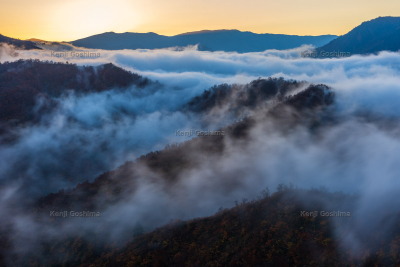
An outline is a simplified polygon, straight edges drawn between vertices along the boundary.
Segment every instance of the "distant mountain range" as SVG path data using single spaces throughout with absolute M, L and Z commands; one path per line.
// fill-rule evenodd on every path
M 31 38 L 29 39 L 25 40 L 27 41 L 36 42 L 48 42 L 46 41 L 41 39 Z
M 250 32 L 243 32 L 236 30 L 223 30 L 209 31 L 203 31 L 186 33 L 174 36 L 165 36 L 154 33 L 119 33 L 109 32 L 96 35 L 70 42 L 75 46 L 94 49 L 118 50 L 123 49 L 157 49 L 173 47 L 183 47 L 191 45 L 200 45 L 201 50 L 224 51 L 230 52 L 235 51 L 240 53 L 251 52 L 260 52 L 269 49 L 274 49 L 281 50 L 295 48 L 305 44 L 311 45 L 318 47 L 327 44 L 338 36 L 333 35 L 311 36 L 302 36 L 278 34 L 258 34 Z
M 173 36 L 165 36 L 154 33 L 120 33 L 108 32 L 91 36 L 85 38 L 70 42 L 74 46 L 92 49 L 119 50 L 124 49 L 158 49 L 176 47 L 184 47 L 192 45 L 198 45 L 197 49 L 203 51 L 220 51 L 245 53 L 246 52 L 260 52 L 269 49 L 274 49 L 281 50 L 295 48 L 307 44 L 318 48 L 314 50 L 315 54 L 307 56 L 320 57 L 322 52 L 328 57 L 327 53 L 341 52 L 347 56 L 355 54 L 364 54 L 375 53 L 381 51 L 400 51 L 400 17 L 380 17 L 369 21 L 364 22 L 346 34 L 338 37 L 334 35 L 308 36 L 304 36 L 277 34 L 258 34 L 250 32 L 243 32 L 236 30 L 207 30 L 185 33 Z M 44 42 L 41 40 L 32 38 L 26 41 L 15 39 L 0 35 L 0 43 L 5 43 L 13 45 L 19 49 L 41 49 L 35 45 L 35 42 Z
M 352 54 L 365 54 L 374 53 L 385 50 L 388 51 L 398 51 L 400 48 L 400 17 L 381 17 L 365 22 L 364 22 L 346 34 L 335 39 L 323 46 L 317 49 L 317 53 L 338 51 Z
M 10 45 L 12 45 L 19 49 L 31 50 L 32 49 L 40 49 L 42 48 L 37 47 L 34 42 L 28 41 L 24 41 L 7 37 L 0 34 L 0 43 L 6 43 Z
M 119 33 L 109 32 L 92 36 L 71 42 L 75 46 L 98 49 L 116 50 L 121 49 L 152 49 L 172 47 L 181 47 L 199 44 L 199 50 L 224 51 L 230 52 L 235 51 L 240 53 L 251 52 L 258 52 L 270 49 L 274 49 L 281 50 L 294 48 L 306 44 L 312 45 L 319 48 L 315 50 L 320 57 L 321 52 L 342 52 L 346 55 L 375 53 L 381 51 L 398 51 L 400 48 L 400 17 L 380 17 L 363 23 L 346 34 L 342 36 L 338 37 L 334 35 L 310 36 L 303 36 L 276 34 L 257 34 L 250 32 L 243 32 L 236 30 L 221 30 L 211 31 L 207 30 L 194 32 L 185 33 L 170 37 L 156 34 L 156 33 Z

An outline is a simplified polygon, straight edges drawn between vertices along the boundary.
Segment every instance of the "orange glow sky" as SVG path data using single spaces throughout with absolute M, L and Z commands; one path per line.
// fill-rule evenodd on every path
M 70 41 L 96 34 L 110 31 L 119 32 L 154 32 L 165 35 L 173 35 L 190 31 L 224 29 L 235 29 L 260 33 L 275 33 L 305 35 L 335 34 L 340 35 L 344 34 L 362 22 L 381 16 L 400 16 L 400 0 L 293 0 L 162 0 L 18 0 L 1 0 L 0 17 L 0 34 L 15 38 L 25 39 L 34 38 L 58 41 Z

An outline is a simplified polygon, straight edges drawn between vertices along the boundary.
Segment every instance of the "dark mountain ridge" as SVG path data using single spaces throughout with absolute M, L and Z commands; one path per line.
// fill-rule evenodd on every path
M 172 218 L 169 223 L 145 234 L 142 224 L 133 222 L 131 231 L 127 232 L 124 242 L 106 242 L 102 237 L 102 230 L 94 228 L 89 231 L 83 228 L 76 232 L 74 236 L 63 234 L 59 238 L 42 242 L 40 246 L 36 247 L 36 252 L 19 256 L 7 257 L 7 263 L 12 266 L 86 266 L 250 266 L 397 266 L 400 262 L 398 255 L 400 235 L 400 216 L 392 218 L 394 226 L 388 233 L 378 231 L 372 236 L 362 235 L 362 246 L 350 251 L 347 236 L 352 232 L 352 226 L 357 225 L 357 217 L 351 217 L 354 212 L 359 196 L 338 192 L 332 193 L 323 188 L 306 190 L 290 185 L 280 184 L 272 195 L 267 187 L 251 200 L 245 199 L 235 202 L 235 207 L 229 209 L 220 207 L 214 215 L 185 221 Z M 4 228 L 0 228 L 1 238 L 0 247 L 3 253 L 13 249 L 11 238 Z M 339 212 L 345 210 L 348 217 L 322 216 L 320 211 Z M 60 225 L 65 218 L 57 218 L 51 223 Z M 0 254 L 0 264 L 6 262 L 6 258 Z M 376 215 L 386 216 L 384 212 Z
M 364 22 L 346 34 L 335 39 L 323 46 L 316 49 L 317 53 L 338 51 L 352 54 L 365 54 L 376 53 L 382 51 L 399 51 L 400 47 L 400 17 L 377 17 L 379 18 Z
M 0 134 L 7 132 L 7 130 L 16 125 L 35 122 L 35 120 L 39 120 L 42 115 L 51 111 L 57 106 L 56 98 L 71 91 L 78 95 L 109 90 L 118 88 L 122 89 L 134 85 L 140 87 L 144 87 L 152 81 L 135 74 L 124 70 L 110 63 L 95 67 L 91 66 L 78 66 L 74 64 L 34 60 L 19 60 L 14 62 L 10 62 L 0 63 Z M 35 109 L 38 105 L 38 101 L 41 101 L 40 109 Z
M 28 41 L 24 41 L 4 36 L 0 34 L 0 44 L 3 43 L 5 43 L 9 45 L 13 45 L 15 48 L 23 50 L 42 49 L 38 47 L 37 47 L 34 42 Z
M 398 241 L 400 237 L 400 219 L 396 218 L 396 226 L 389 236 L 378 233 L 370 239 L 364 236 L 362 246 L 355 251 L 350 251 L 344 245 L 349 228 L 339 226 L 342 224 L 351 225 L 357 220 L 351 217 L 343 218 L 335 218 L 327 216 L 301 216 L 302 211 L 314 211 L 330 209 L 337 210 L 346 206 L 349 211 L 353 211 L 352 205 L 358 200 L 357 196 L 340 193 L 330 193 L 325 190 L 304 190 L 280 184 L 277 192 L 270 195 L 268 190 L 263 190 L 258 199 L 249 201 L 245 199 L 236 202 L 236 207 L 229 209 L 220 208 L 215 215 L 204 218 L 197 218 L 187 221 L 175 220 L 149 233 L 142 234 L 133 228 L 132 237 L 123 247 L 111 249 L 100 255 L 101 250 L 92 249 L 91 244 L 86 242 L 74 243 L 65 241 L 56 247 L 61 251 L 69 251 L 68 255 L 76 255 L 77 246 L 86 256 L 80 266 L 93 263 L 97 266 L 184 266 L 277 266 L 393 266 L 398 265 L 400 261 L 395 254 L 398 250 Z M 373 243 L 379 244 L 379 249 L 369 249 Z M 77 259 L 71 256 L 70 260 L 78 264 Z M 305 194 L 310 202 L 303 203 Z M 52 261 L 56 263 L 58 259 L 54 256 Z M 324 203 L 333 203 L 330 207 Z M 52 244 L 45 246 L 50 248 Z
M 169 145 L 164 150 L 151 152 L 142 156 L 135 161 L 129 161 L 115 170 L 102 174 L 91 183 L 87 181 L 73 189 L 63 190 L 55 194 L 51 194 L 41 199 L 38 203 L 41 209 L 62 209 L 68 207 L 77 207 L 83 205 L 87 208 L 95 206 L 95 199 L 106 192 L 111 204 L 125 189 L 130 194 L 135 191 L 135 187 L 128 186 L 140 176 L 140 166 L 144 166 L 158 174 L 167 182 L 173 184 L 180 179 L 181 172 L 190 168 L 198 167 L 200 155 L 204 154 L 218 157 L 223 155 L 225 148 L 224 140 L 230 138 L 237 140 L 245 140 L 248 133 L 257 120 L 266 121 L 275 121 L 281 130 L 292 128 L 299 124 L 313 125 L 320 120 L 320 111 L 330 106 L 334 100 L 334 95 L 330 88 L 324 85 L 309 85 L 306 89 L 294 95 L 285 96 L 269 110 L 261 110 L 256 114 L 221 129 L 226 134 L 215 136 L 200 136 L 182 143 Z M 260 79 L 256 83 L 266 82 L 265 90 L 273 91 L 275 86 L 267 87 L 271 83 L 279 84 L 284 79 Z M 246 89 L 254 85 L 254 82 L 247 85 Z M 294 85 L 295 81 L 286 81 Z M 204 94 L 208 94 L 206 90 Z M 288 85 L 283 85 L 282 88 Z
M 321 85 L 311 85 L 306 89 L 296 94 L 292 97 L 284 96 L 279 103 L 274 106 L 272 110 L 259 110 L 257 116 L 249 117 L 220 130 L 227 131 L 225 136 L 201 136 L 180 144 L 173 144 L 160 151 L 152 152 L 139 158 L 133 162 L 127 162 L 116 170 L 104 173 L 91 182 L 80 183 L 76 188 L 72 189 L 61 190 L 57 193 L 38 199 L 33 207 L 27 207 L 23 208 L 21 203 L 9 203 L 9 207 L 16 206 L 15 212 L 26 212 L 26 208 L 34 211 L 35 220 L 40 220 L 44 236 L 48 227 L 62 227 L 72 221 L 68 218 L 49 218 L 48 214 L 52 211 L 69 210 L 91 210 L 104 211 L 116 203 L 123 201 L 126 196 L 135 194 L 143 169 L 148 169 L 162 179 L 162 184 L 166 185 L 166 190 L 171 190 L 182 178 L 183 172 L 201 167 L 201 161 L 204 157 L 213 158 L 222 157 L 227 150 L 225 146 L 224 138 L 231 138 L 242 142 L 246 140 L 248 133 L 257 120 L 278 120 L 282 128 L 291 127 L 298 123 L 310 124 L 314 121 L 320 110 L 330 105 L 333 100 L 333 95 L 328 87 Z M 56 241 L 55 239 L 46 241 L 36 248 L 40 254 L 47 255 L 49 246 L 55 248 L 60 248 L 67 244 L 75 243 L 76 238 L 82 241 L 79 250 L 84 252 L 78 255 L 71 251 L 57 259 L 46 256 L 47 265 L 57 266 L 63 262 L 69 262 L 73 265 L 77 264 L 68 257 L 72 256 L 82 263 L 91 258 L 87 256 L 82 257 L 86 252 L 87 233 L 94 231 L 97 233 L 97 229 L 89 230 L 83 226 L 79 232 L 75 232 L 73 236 L 66 234 Z M 282 79 L 269 79 L 265 80 L 261 79 L 245 86 L 243 92 L 250 95 L 257 90 L 268 99 L 276 95 L 280 90 L 284 91 L 287 86 Z M 34 264 L 35 261 L 43 261 L 32 254 L 12 258 L 13 264 L 18 266 Z M 17 249 L 14 247 L 7 247 L 9 235 L 4 232 L 7 227 L 7 221 L 0 228 L 2 232 L 2 249 L 6 254 L 9 249 Z M 110 251 L 100 238 L 88 247 L 96 244 L 96 251 Z M 154 229 L 156 221 L 141 221 L 146 225 L 146 229 Z M 107 221 L 102 220 L 97 226 L 101 228 L 113 227 Z M 157 178 L 147 174 L 145 180 L 157 182 Z M 95 251 L 91 256 L 99 256 Z M 16 237 L 20 237 L 20 233 L 16 233 Z M 207 110 L 201 111 L 193 112 L 207 112 Z M 129 237 L 128 231 L 125 236 Z
M 77 40 L 70 42 L 75 46 L 96 49 L 116 50 L 125 49 L 158 49 L 172 47 L 181 47 L 198 44 L 214 51 L 225 51 L 230 52 L 235 51 L 240 53 L 249 52 L 260 52 L 269 49 L 276 49 L 280 50 L 298 47 L 304 44 L 310 44 L 319 47 L 338 37 L 333 35 L 311 36 L 303 36 L 276 34 L 257 34 L 250 32 L 243 32 L 236 30 L 218 30 L 216 31 L 204 31 L 187 33 L 169 37 L 150 32 L 151 33 L 119 33 L 109 32 L 100 34 Z
M 0 226 L 1 236 L 0 243 L 1 253 L 0 262 L 7 257 L 8 264 L 12 266 L 221 266 L 383 266 L 399 264 L 397 255 L 400 236 L 398 219 L 388 238 L 382 231 L 371 236 L 363 236 L 363 246 L 354 252 L 343 247 L 350 229 L 342 226 L 357 224 L 357 218 L 340 218 L 300 216 L 302 210 L 340 210 L 345 206 L 347 211 L 352 212 L 358 197 L 339 193 L 329 193 L 325 190 L 303 190 L 283 185 L 278 186 L 277 192 L 271 195 L 265 190 L 260 198 L 250 201 L 243 199 L 232 209 L 221 209 L 213 216 L 185 221 L 173 220 L 168 224 L 144 234 L 143 228 L 132 220 L 130 229 L 125 229 L 123 241 L 111 241 L 104 238 L 105 233 L 117 227 L 107 216 L 97 224 L 87 226 L 82 219 L 78 230 L 71 233 L 61 231 L 57 238 L 45 238 L 48 229 L 66 229 L 62 226 L 79 218 L 48 217 L 50 211 L 83 210 L 93 210 L 102 212 L 136 193 L 138 189 L 138 181 L 143 174 L 143 169 L 152 171 L 145 174 L 146 180 L 155 183 L 161 182 L 171 192 L 188 170 L 201 168 L 200 162 L 206 158 L 213 161 L 226 156 L 226 139 L 230 139 L 239 146 L 249 140 L 249 132 L 256 123 L 266 124 L 274 121 L 275 129 L 285 135 L 288 130 L 301 126 L 315 132 L 330 123 L 324 116 L 336 98 L 330 88 L 324 85 L 314 85 L 272 78 L 256 80 L 246 85 L 222 85 L 211 88 L 185 105 L 187 112 L 208 113 L 232 103 L 248 107 L 256 113 L 222 129 L 227 133 L 223 136 L 201 136 L 182 143 L 169 145 L 164 150 L 152 152 L 133 161 L 129 161 L 115 170 L 103 173 L 92 182 L 87 181 L 79 184 L 73 189 L 66 189 L 39 199 L 29 209 L 41 226 L 37 231 L 42 240 L 31 253 L 21 253 L 20 247 L 13 245 L 12 241 L 23 237 L 24 233 L 18 232 L 11 235 L 6 220 Z M 28 210 L 21 209 L 21 203 L 12 203 L 16 208 L 14 212 L 26 214 Z M 149 220 L 140 221 L 146 230 L 154 228 Z M 268 108 L 255 108 L 270 100 L 276 101 Z M 306 86 L 304 90 L 296 91 Z M 234 174 L 230 174 L 230 181 Z

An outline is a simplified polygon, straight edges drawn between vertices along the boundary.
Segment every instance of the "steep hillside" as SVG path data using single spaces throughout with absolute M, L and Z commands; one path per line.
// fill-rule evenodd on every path
M 255 128 L 262 126 L 263 138 L 271 138 L 275 132 L 284 137 L 300 127 L 308 130 L 314 143 L 324 135 L 324 129 L 337 122 L 330 117 L 335 97 L 330 88 L 324 85 L 309 85 L 281 79 L 259 79 L 241 87 L 225 85 L 215 87 L 192 99 L 185 107 L 187 112 L 210 114 L 216 109 L 225 109 L 228 104 L 237 103 L 254 111 L 251 115 L 221 129 L 226 134 L 201 136 L 179 144 L 171 144 L 163 150 L 150 153 L 99 176 L 92 182 L 87 181 L 72 189 L 65 189 L 37 200 L 32 205 L 22 206 L 21 201 L 7 201 L 7 207 L 13 211 L 14 216 L 21 216 L 30 222 L 27 232 L 34 230 L 35 239 L 26 240 L 25 230 L 13 231 L 13 222 L 5 219 L 0 226 L 0 260 L 11 266 L 305 266 L 385 266 L 399 264 L 398 258 L 400 234 L 399 216 L 383 210 L 373 214 L 377 219 L 378 230 L 374 229 L 372 234 L 364 235 L 366 230 L 358 227 L 367 214 L 356 213 L 361 200 L 360 196 L 329 192 L 325 189 L 315 190 L 304 190 L 291 186 L 279 185 L 275 194 L 270 195 L 268 190 L 264 190 L 261 197 L 250 201 L 244 198 L 238 201 L 232 209 L 221 208 L 214 216 L 181 221 L 173 220 L 167 225 L 160 227 L 172 215 L 155 206 L 145 187 L 150 184 L 162 190 L 153 195 L 170 194 L 173 202 L 166 202 L 165 210 L 171 204 L 177 209 L 186 205 L 204 205 L 209 201 L 210 195 L 200 195 L 193 200 L 175 194 L 179 191 L 189 195 L 182 186 L 189 182 L 190 172 L 207 168 L 213 174 L 209 177 L 200 176 L 201 180 L 210 179 L 223 182 L 230 192 L 237 189 L 250 178 L 247 172 L 220 172 L 220 164 L 213 168 L 211 164 L 228 158 L 231 152 L 242 147 L 250 146 L 250 153 L 255 149 L 251 144 Z M 54 216 L 50 214 L 70 211 L 93 211 L 102 215 L 98 217 L 78 218 L 71 216 Z M 351 216 L 333 217 L 302 215 L 302 211 L 349 212 Z M 361 240 L 361 246 L 350 241 L 356 236 Z M 225 194 L 224 187 L 217 189 L 219 195 Z M 270 100 L 272 104 L 264 108 L 263 103 Z M 239 159 L 233 158 L 233 164 L 240 165 Z M 391 225 L 386 228 L 389 215 Z M 208 180 L 207 187 L 214 185 Z M 203 193 L 204 188 L 195 188 Z M 235 110 L 237 106 L 233 105 L 229 108 Z
M 334 95 L 329 88 L 323 85 L 310 85 L 307 89 L 293 96 L 286 96 L 273 108 L 267 111 L 261 110 L 255 115 L 246 118 L 234 124 L 221 129 L 225 135 L 215 135 L 201 136 L 179 144 L 173 144 L 160 151 L 152 152 L 139 158 L 133 162 L 128 162 L 113 171 L 107 172 L 96 178 L 93 183 L 86 182 L 67 192 L 63 190 L 58 193 L 49 195 L 41 199 L 38 203 L 44 211 L 75 207 L 83 207 L 87 208 L 96 206 L 96 199 L 103 196 L 108 200 L 102 204 L 108 205 L 126 193 L 133 193 L 136 189 L 135 181 L 141 176 L 141 169 L 147 168 L 156 173 L 166 182 L 172 185 L 180 179 L 183 172 L 191 168 L 199 167 L 203 159 L 200 155 L 221 157 L 226 150 L 224 141 L 229 138 L 236 140 L 245 140 L 256 121 L 275 121 L 282 131 L 300 124 L 316 127 L 321 119 L 321 110 L 328 107 L 333 103 Z
M 352 225 L 358 219 L 350 217 L 337 217 L 321 216 L 321 210 L 328 210 L 324 202 L 335 203 L 328 208 L 329 212 L 336 211 L 344 206 L 350 214 L 357 197 L 340 193 L 328 193 L 322 190 L 299 190 L 283 185 L 271 197 L 265 189 L 257 200 L 248 201 L 244 199 L 236 203 L 236 207 L 231 209 L 220 209 L 214 216 L 186 221 L 172 220 L 169 224 L 141 236 L 140 225 L 132 228 L 132 238 L 123 248 L 111 250 L 96 257 L 87 243 L 81 243 L 77 246 L 60 245 L 59 250 L 69 251 L 69 258 L 81 267 L 91 263 L 97 266 L 184 266 L 277 266 L 393 266 L 398 265 L 400 261 L 397 255 L 400 236 L 400 220 L 396 220 L 396 229 L 387 236 L 377 233 L 372 240 L 364 238 L 363 246 L 354 251 L 343 245 L 350 231 L 344 225 Z M 85 262 L 79 262 L 72 256 L 74 249 L 81 249 Z M 318 211 L 318 215 L 302 215 L 305 211 Z M 371 249 L 374 244 L 379 244 L 377 248 Z
M 23 123 L 32 121 L 43 112 L 47 111 L 56 105 L 54 98 L 59 97 L 69 91 L 72 91 L 78 94 L 83 94 L 93 92 L 99 92 L 115 88 L 125 88 L 132 85 L 144 86 L 150 81 L 140 76 L 126 71 L 111 64 L 108 64 L 97 67 L 88 66 L 80 67 L 76 65 L 51 62 L 42 62 L 38 60 L 20 60 L 15 62 L 0 63 L 0 123 L 7 123 L 11 121 L 15 124 Z M 33 110 L 40 98 L 42 101 L 41 110 L 36 111 L 37 115 Z
M 125 233 L 125 241 L 106 242 L 101 229 L 81 230 L 76 232 L 74 236 L 62 234 L 56 239 L 45 241 L 31 254 L 26 254 L 22 257 L 14 256 L 7 264 L 14 266 L 122 266 L 275 266 L 393 266 L 400 264 L 399 252 L 400 232 L 400 217 L 393 218 L 394 228 L 388 233 L 377 231 L 372 237 L 362 236 L 362 246 L 353 248 L 348 238 L 353 235 L 359 219 L 354 214 L 354 208 L 359 199 L 358 195 L 350 195 L 339 192 L 330 193 L 323 189 L 304 190 L 281 184 L 272 196 L 267 188 L 251 200 L 244 199 L 237 201 L 235 207 L 229 209 L 221 207 L 215 215 L 209 217 L 197 218 L 186 221 L 172 219 L 168 224 L 144 234 L 143 224 L 132 222 L 131 230 Z M 4 253 L 13 248 L 7 234 L 3 228 L 0 246 Z M 60 223 L 67 218 L 59 217 L 52 224 Z M 0 263 L 5 263 L 5 258 L 0 257 Z M 385 216 L 383 211 L 375 216 Z
M 364 22 L 346 34 L 340 37 L 317 49 L 318 53 L 322 51 L 329 52 L 337 51 L 354 54 L 364 54 L 375 53 L 381 51 L 398 51 L 400 48 L 400 17 L 381 17 L 365 22 Z

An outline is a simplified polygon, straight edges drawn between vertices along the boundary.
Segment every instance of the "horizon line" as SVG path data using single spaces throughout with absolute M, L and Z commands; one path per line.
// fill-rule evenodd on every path
M 339 37 L 341 35 L 331 34 L 309 35 L 286 34 L 282 33 L 258 33 L 250 31 L 244 31 L 236 29 L 224 29 L 210 30 L 206 29 L 204 30 L 200 30 L 185 32 L 177 34 L 171 35 L 160 34 L 155 32 L 150 31 L 148 32 L 141 32 L 127 31 L 123 32 L 109 31 L 99 33 L 86 36 L 87 37 L 80 38 L 73 40 L 68 41 L 62 40 L 64 41 L 54 40 L 45 40 L 38 38 L 33 37 L 26 39 L 15 38 L 10 36 L 5 36 L 7 37 L 19 40 L 26 41 L 30 41 L 33 39 L 39 40 L 41 40 L 36 42 L 39 42 L 41 41 L 46 42 L 58 42 L 62 43 L 63 42 L 68 43 L 79 40 L 99 35 L 108 33 L 121 34 L 131 33 L 134 34 L 155 34 L 160 36 L 171 37 L 186 35 L 197 34 L 222 31 L 236 31 L 246 33 L 250 33 L 260 35 L 268 34 L 271 35 L 281 35 L 292 36 L 307 37 L 330 36 L 335 36 Z M 0 35 L 2 35 L 1 32 Z

